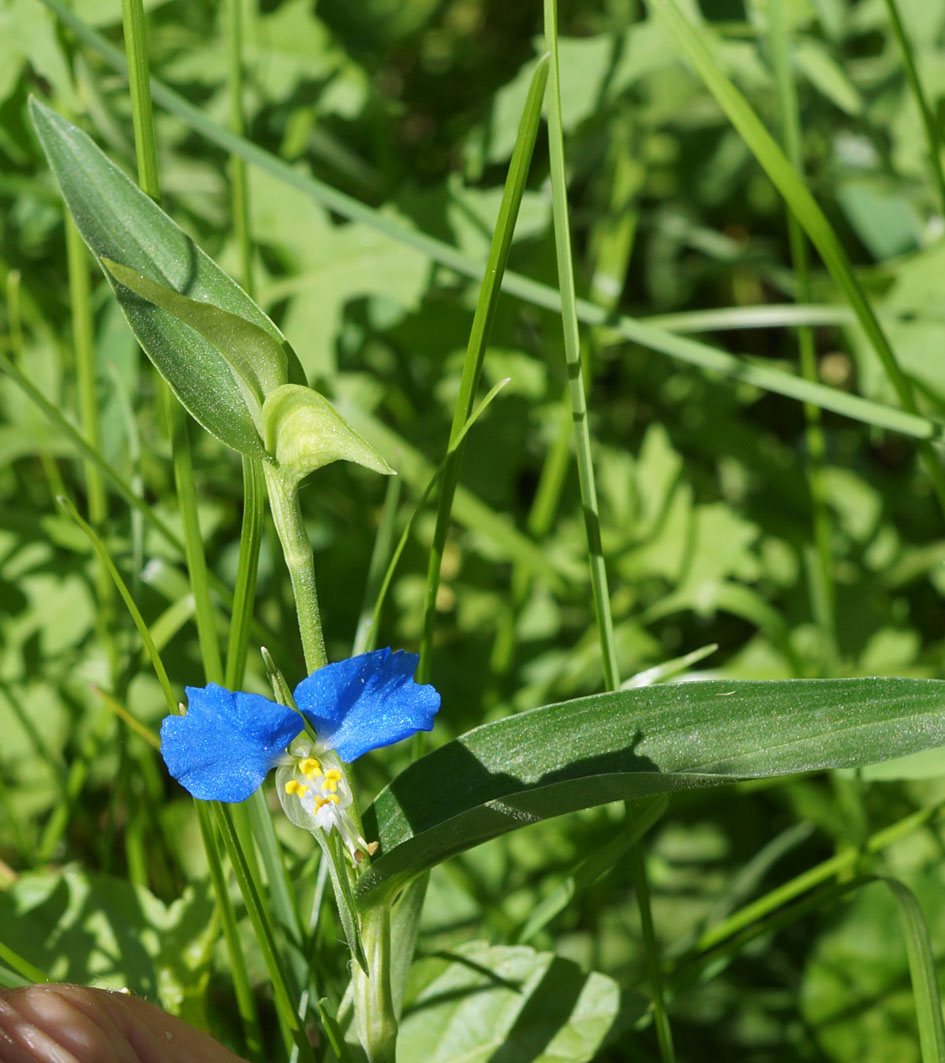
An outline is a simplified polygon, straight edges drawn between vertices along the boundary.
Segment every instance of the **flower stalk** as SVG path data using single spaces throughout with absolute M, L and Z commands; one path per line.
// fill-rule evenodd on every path
M 297 483 L 282 476 L 277 465 L 265 463 L 264 470 L 271 511 L 291 580 L 306 667 L 309 674 L 328 663 L 322 628 L 316 586 L 313 552 L 305 529 L 299 502 Z

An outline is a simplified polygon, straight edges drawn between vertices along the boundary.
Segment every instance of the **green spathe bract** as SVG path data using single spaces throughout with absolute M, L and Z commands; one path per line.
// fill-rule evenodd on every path
M 618 691 L 543 707 L 478 727 L 412 764 L 381 792 L 364 818 L 366 835 L 379 838 L 380 852 L 357 885 L 362 904 L 375 904 L 415 874 L 463 850 L 528 823 L 599 804 L 745 779 L 863 765 L 945 744 L 945 681 L 891 678 L 762 681 L 705 681 Z
M 391 475 L 393 471 L 380 454 L 362 437 L 349 426 L 323 396 L 312 389 L 286 383 L 267 396 L 262 413 L 266 452 L 275 457 L 285 481 L 295 484 L 311 472 L 336 460 L 346 460 L 355 462 L 381 474 Z

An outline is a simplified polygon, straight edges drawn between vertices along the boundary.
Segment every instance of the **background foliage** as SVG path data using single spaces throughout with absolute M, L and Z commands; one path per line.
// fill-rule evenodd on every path
M 826 602 L 815 578 L 811 461 L 803 406 L 728 377 L 703 372 L 597 329 L 585 335 L 591 421 L 620 663 L 625 677 L 713 642 L 703 674 L 742 678 L 884 675 L 939 677 L 945 627 L 942 520 L 910 440 L 828 412 L 821 481 L 833 564 Z M 130 622 L 101 586 L 85 539 L 53 501 L 58 492 L 83 501 L 86 483 L 73 445 L 6 374 L 0 378 L 0 849 L 0 941 L 54 977 L 129 985 L 229 1039 L 225 965 L 207 930 L 208 900 L 194 815 L 149 748 L 99 696 L 113 654 L 124 680 L 119 701 L 152 730 L 165 709 Z M 744 903 L 912 812 L 944 800 L 938 753 L 872 771 L 886 782 L 841 775 L 679 794 L 647 839 L 656 926 L 668 958 L 674 1032 L 682 1059 L 918 1059 L 904 945 L 890 894 L 877 884 L 820 905 L 674 982 L 704 931 Z M 560 54 L 579 295 L 705 337 L 757 362 L 796 372 L 798 337 L 777 315 L 799 297 L 782 202 L 663 24 L 628 0 L 562 4 Z M 274 1 L 245 7 L 247 137 L 390 217 L 484 259 L 541 30 L 540 5 L 476 0 Z M 602 688 L 576 476 L 570 464 L 560 317 L 510 296 L 502 300 L 484 370 L 487 384 L 511 381 L 469 437 L 439 597 L 433 679 L 444 696 L 436 742 L 506 714 Z M 516 1059 L 657 1058 L 645 1011 L 642 938 L 625 847 L 608 846 L 624 827 L 622 810 L 610 805 L 499 838 L 434 870 L 403 1032 L 417 1058 L 466 1059 L 455 988 L 482 966 L 589 1001 L 571 1045 L 556 1056 L 536 1014 Z M 402 524 L 445 448 L 477 287 L 376 228 L 345 220 L 267 174 L 249 170 L 256 296 L 297 349 L 307 374 L 402 473 L 397 518 Z M 923 132 L 883 2 L 795 1 L 781 5 L 790 27 L 808 185 L 843 241 L 928 415 L 940 417 L 945 245 Z M 126 84 L 37 0 L 5 0 L 0 7 L 0 267 L 7 294 L 0 321 L 7 352 L 70 421 L 79 407 L 61 203 L 25 116 L 30 91 L 82 121 L 112 158 L 134 171 Z M 141 359 L 102 276 L 90 274 L 102 452 L 154 512 L 176 528 L 175 497 L 152 369 Z M 329 466 L 304 495 L 331 658 L 350 654 L 386 484 L 350 466 Z M 102 530 L 160 643 L 178 688 L 201 674 L 181 556 L 112 493 Z M 211 256 L 238 275 L 225 155 L 172 115 L 156 112 L 164 206 Z M 227 121 L 223 5 L 170 2 L 149 4 L 152 70 L 212 118 Z M 709 36 L 715 58 L 774 130 L 777 99 L 763 3 L 683 5 Z M 829 278 L 815 261 L 809 287 L 822 312 L 814 336 L 820 378 L 838 388 L 891 403 L 889 384 Z M 209 437 L 194 434 L 201 521 L 214 573 L 232 586 L 239 535 L 239 459 Z M 941 844 L 935 830 L 918 830 L 871 864 L 915 890 L 937 943 L 945 933 Z M 414 646 L 419 638 L 432 513 L 424 513 L 398 570 L 377 644 Z M 540 139 L 510 268 L 556 286 L 545 145 Z M 301 654 L 275 539 L 262 547 L 257 621 L 286 675 L 302 674 Z M 906 0 L 899 5 L 937 122 L 945 95 L 945 10 Z M 118 41 L 121 11 L 113 0 L 76 0 L 78 17 Z M 376 790 L 410 755 L 399 748 L 358 767 L 364 787 Z M 308 895 L 307 840 L 285 826 L 284 839 L 300 861 L 294 879 Z M 492 986 L 478 1014 L 502 1030 L 502 987 Z M 529 568 L 516 558 L 514 531 L 538 543 Z M 613 859 L 588 874 L 573 869 L 603 847 Z M 322 973 L 331 994 L 342 995 L 342 962 Z M 551 897 L 550 920 L 533 928 L 528 916 Z M 251 654 L 251 688 L 265 690 L 262 664 Z M 326 943 L 339 935 L 327 909 L 318 932 Z M 712 331 L 696 311 L 729 311 Z M 457 946 L 468 964 L 451 967 L 441 954 Z

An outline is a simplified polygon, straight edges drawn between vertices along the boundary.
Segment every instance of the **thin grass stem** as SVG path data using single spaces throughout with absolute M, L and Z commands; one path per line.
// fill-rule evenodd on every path
M 221 916 L 222 930 L 228 955 L 231 960 L 231 976 L 244 1036 L 244 1048 L 253 1063 L 262 1063 L 265 1059 L 264 1047 L 258 1014 L 245 963 L 242 959 L 242 948 L 236 919 L 232 904 L 219 902 L 219 898 L 228 896 L 228 887 L 221 860 L 212 818 L 211 808 L 203 802 L 196 801 L 195 807 L 209 870 L 214 895 L 218 900 L 217 909 Z M 234 956 L 239 958 L 237 962 L 232 963 Z
M 809 869 L 737 911 L 702 935 L 694 947 L 693 953 L 705 953 L 742 930 L 830 879 L 849 873 L 858 867 L 864 856 L 873 855 L 903 839 L 924 826 L 936 823 L 945 813 L 945 802 L 938 802 L 909 815 L 871 835 L 861 847 L 851 847 Z M 675 966 L 682 966 L 686 961 L 681 959 Z
M 146 193 L 159 202 L 160 192 L 153 113 L 151 100 L 147 34 L 147 27 L 142 0 L 122 0 L 122 17 L 133 125 L 139 185 Z
M 272 924 L 253 875 L 249 867 L 228 806 L 213 801 L 217 826 L 221 834 L 260 949 L 270 977 L 280 1023 L 289 1036 L 287 1048 L 296 1047 L 301 1063 L 316 1063 L 313 1051 L 295 1007 L 294 1000 L 276 942 Z
M 253 614 L 260 547 L 262 538 L 264 517 L 264 481 L 260 461 L 244 456 L 242 460 L 243 509 L 238 560 L 226 654 L 225 685 L 229 690 L 236 690 L 241 686 L 247 658 Z
M 249 194 L 245 161 L 239 155 L 231 154 L 230 163 L 231 189 L 231 202 L 234 231 L 240 256 L 242 281 L 244 289 L 252 297 L 254 292 L 252 247 L 249 216 Z M 230 127 L 235 135 L 242 137 L 244 132 L 243 95 L 243 63 L 242 46 L 243 36 L 241 0 L 226 0 L 226 29 L 228 85 Z
M 891 26 L 902 54 L 907 81 L 918 108 L 927 145 L 930 165 L 938 196 L 940 209 L 945 213 L 945 177 L 941 156 L 941 132 L 922 86 L 915 60 L 914 51 L 904 27 L 896 0 L 885 0 Z
M 671 1027 L 664 1001 L 664 990 L 659 945 L 656 938 L 649 893 L 649 885 L 643 848 L 639 841 L 630 846 L 630 857 L 641 922 L 641 927 L 649 982 L 653 999 L 653 1015 L 661 1058 L 666 1063 L 671 1063 L 675 1058 Z
M 19 975 L 28 983 L 44 983 L 50 980 L 47 974 L 0 941 L 0 961 Z
M 534 72 L 513 151 L 467 346 L 458 396 L 454 408 L 447 455 L 442 474 L 433 539 L 429 558 L 424 601 L 424 615 L 417 683 L 429 682 L 432 660 L 432 644 L 442 561 L 461 464 L 463 450 L 460 437 L 473 409 L 487 346 L 493 323 L 519 211 L 537 136 L 548 71 L 547 61 L 541 60 Z
M 578 473 L 605 685 L 610 691 L 619 688 L 620 678 L 606 570 L 601 541 L 599 511 L 591 450 L 590 432 L 580 346 L 570 234 L 561 106 L 561 79 L 558 55 L 557 0 L 544 0 L 544 32 L 550 63 L 547 108 L 553 216 L 566 359 Z M 673 1063 L 675 1056 L 660 974 L 662 962 L 652 922 L 649 887 L 641 843 L 636 842 L 630 848 L 637 901 L 641 920 L 659 1048 L 663 1063 Z
M 306 670 L 310 674 L 328 662 L 321 622 L 312 547 L 303 521 L 297 486 L 285 484 L 278 470 L 267 463 L 263 469 L 272 516 L 279 538 L 292 586 Z
M 393 550 L 398 510 L 403 480 L 398 476 L 388 477 L 383 506 L 366 578 L 364 596 L 352 648 L 352 657 L 367 652 L 376 648 L 377 636 L 377 625 L 374 620 L 375 605 L 380 600 L 388 563 Z
M 616 690 L 620 681 L 608 586 L 600 536 L 599 509 L 593 467 L 584 378 L 581 359 L 569 222 L 560 97 L 561 93 L 557 45 L 557 16 L 555 0 L 544 0 L 546 46 L 550 54 L 550 65 L 547 108 L 554 227 L 565 351 L 579 482 L 588 549 L 592 590 L 600 639 L 605 688 Z
M 824 473 L 826 445 L 820 408 L 809 402 L 804 404 L 808 458 L 806 469 L 813 513 L 814 563 L 808 566 L 812 611 L 822 634 L 821 661 L 825 674 L 833 674 L 836 664 L 835 587 L 833 577 L 833 523 L 827 497 Z M 777 91 L 778 113 L 786 155 L 797 173 L 803 173 L 803 155 L 798 101 L 790 61 L 790 41 L 782 5 L 776 2 L 768 7 L 768 34 Z M 788 210 L 787 215 L 788 236 L 799 301 L 806 303 L 810 301 L 810 282 L 809 259 L 806 239 L 797 218 Z M 809 326 L 801 325 L 796 330 L 802 373 L 806 381 L 819 382 L 813 332 Z

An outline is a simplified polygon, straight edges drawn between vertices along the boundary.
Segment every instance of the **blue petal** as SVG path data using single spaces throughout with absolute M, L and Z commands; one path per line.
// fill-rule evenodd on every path
M 320 740 L 335 750 L 343 761 L 350 762 L 366 751 L 397 742 L 422 730 L 430 730 L 441 698 L 433 686 L 416 684 L 412 678 L 419 660 L 419 656 L 385 648 L 325 666 L 300 683 L 293 692 L 297 706 L 313 723 Z
M 289 743 L 302 730 L 300 718 L 292 709 L 278 705 L 260 695 L 230 691 L 215 684 L 202 688 L 187 687 L 188 710 L 186 715 L 165 717 L 161 730 L 161 751 L 171 775 L 197 799 L 231 802 L 243 801 L 257 789 Z

